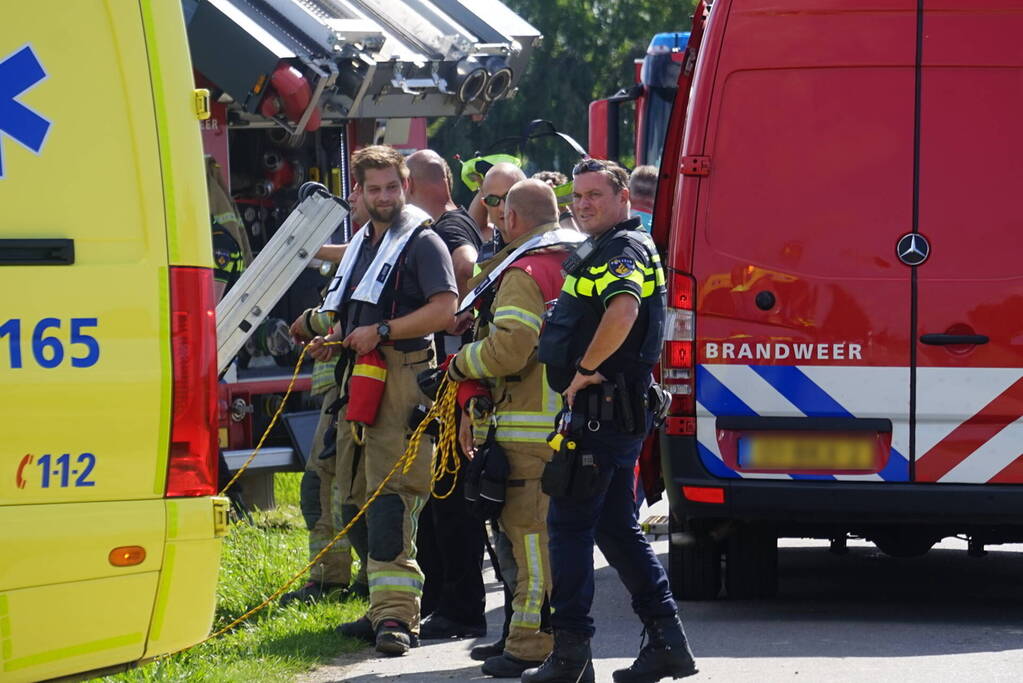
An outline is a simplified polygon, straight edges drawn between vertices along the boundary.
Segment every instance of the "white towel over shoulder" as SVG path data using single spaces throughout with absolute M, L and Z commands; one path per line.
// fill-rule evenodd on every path
M 406 205 L 398 220 L 389 227 L 382 240 L 375 257 L 357 286 L 351 298 L 374 305 L 378 303 L 382 291 L 405 246 L 417 227 L 430 220 L 430 216 L 420 209 L 411 205 Z M 343 295 L 347 288 L 357 259 L 369 230 L 365 225 L 353 237 L 339 264 L 338 270 L 320 310 L 326 312 L 339 312 Z

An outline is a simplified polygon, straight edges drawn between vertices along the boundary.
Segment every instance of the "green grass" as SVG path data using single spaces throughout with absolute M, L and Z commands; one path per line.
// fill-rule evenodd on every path
M 178 682 L 207 681 L 215 683 L 246 681 L 286 681 L 345 652 L 351 652 L 364 646 L 360 642 L 335 636 L 334 629 L 339 623 L 356 619 L 364 613 L 368 603 L 354 598 L 341 603 L 332 602 L 312 605 L 293 605 L 283 610 L 274 603 L 227 634 L 186 651 L 130 671 L 98 680 L 112 682 Z M 254 513 L 255 527 L 245 523 L 234 523 L 224 543 L 219 580 L 214 630 L 221 628 L 263 601 L 307 562 L 308 536 L 298 505 L 300 473 L 276 474 L 275 487 L 278 506 L 275 510 Z M 301 578 L 292 588 L 301 586 Z

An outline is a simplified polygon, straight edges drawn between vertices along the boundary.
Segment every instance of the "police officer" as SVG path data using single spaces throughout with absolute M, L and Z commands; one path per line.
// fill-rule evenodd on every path
M 697 673 L 665 572 L 638 525 L 634 488 L 634 469 L 651 421 L 649 402 L 652 368 L 659 355 L 666 304 L 663 272 L 654 244 L 639 229 L 640 219 L 631 217 L 626 171 L 612 162 L 588 159 L 574 167 L 573 214 L 588 239 L 565 263 L 567 276 L 553 313 L 541 336 L 539 353 L 553 388 L 562 391 L 570 411 L 565 435 L 576 444 L 576 477 L 588 463 L 590 479 L 579 476 L 567 493 L 551 498 L 548 519 L 553 586 L 551 596 L 555 649 L 539 668 L 526 671 L 521 679 L 527 683 L 594 681 L 590 642 L 595 627 L 589 614 L 594 594 L 593 545 L 598 545 L 631 594 L 633 608 L 644 624 L 648 640 L 631 667 L 613 672 L 616 683 L 651 681 Z

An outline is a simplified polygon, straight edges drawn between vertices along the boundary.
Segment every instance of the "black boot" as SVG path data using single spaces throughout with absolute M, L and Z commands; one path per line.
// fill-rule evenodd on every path
M 372 644 L 376 643 L 377 637 L 377 633 L 367 615 L 365 615 L 355 621 L 343 623 L 334 630 L 336 635 L 355 639 Z M 420 646 L 420 640 L 418 635 L 410 634 L 410 647 L 415 648 Z
M 341 584 L 325 583 L 309 581 L 300 588 L 283 594 L 280 598 L 279 606 L 283 608 L 294 602 L 306 603 L 310 604 L 321 601 L 339 601 L 346 595 L 347 587 Z
M 697 673 L 693 656 L 686 639 L 681 622 L 676 614 L 670 617 L 663 617 L 645 620 L 645 634 L 649 640 L 641 649 L 637 658 L 629 668 L 615 671 L 613 677 L 615 683 L 654 683 L 669 676 L 674 679 L 687 677 Z
M 521 678 L 522 683 L 594 683 L 595 679 L 590 646 L 590 639 L 583 633 L 555 629 L 554 635 L 554 649 L 539 668 L 524 671 Z
M 503 637 L 494 643 L 475 646 L 471 649 L 470 656 L 473 660 L 484 661 L 492 657 L 500 656 L 503 652 L 505 647 L 505 638 Z
M 519 679 L 526 670 L 540 666 L 543 662 L 523 660 L 505 652 L 500 655 L 488 658 L 483 664 L 481 669 L 484 674 L 496 678 L 510 678 Z

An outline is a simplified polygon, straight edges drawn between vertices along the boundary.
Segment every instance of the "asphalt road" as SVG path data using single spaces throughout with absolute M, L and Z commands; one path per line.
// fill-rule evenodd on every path
M 984 559 L 967 557 L 965 542 L 952 539 L 918 559 L 891 559 L 865 543 L 850 542 L 850 553 L 842 557 L 829 553 L 825 541 L 782 540 L 779 595 L 771 600 L 683 603 L 682 614 L 701 672 L 690 680 L 761 681 L 1022 681 L 1023 672 L 1023 546 L 995 546 Z M 491 636 L 479 641 L 429 641 L 403 658 L 378 659 L 370 649 L 313 672 L 302 680 L 310 682 L 349 681 L 360 683 L 391 681 L 421 682 L 484 680 L 477 663 L 468 658 L 468 649 L 477 642 L 490 642 L 500 633 L 501 595 L 491 573 L 488 577 L 488 618 Z M 611 681 L 611 671 L 629 664 L 640 646 L 641 626 L 629 609 L 629 598 L 614 572 L 597 553 L 597 593 L 594 610 L 598 630 L 593 643 L 597 681 Z M 667 563 L 667 541 L 654 542 L 663 563 Z M 663 503 L 652 510 L 664 514 Z

